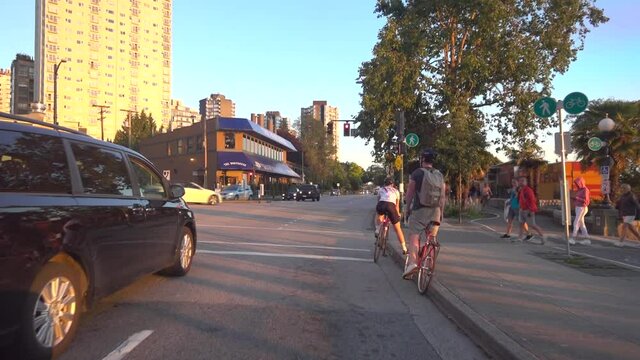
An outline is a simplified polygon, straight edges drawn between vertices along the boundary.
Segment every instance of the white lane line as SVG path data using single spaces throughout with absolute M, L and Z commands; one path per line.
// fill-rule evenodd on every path
M 296 258 L 326 260 L 356 261 L 363 262 L 373 262 L 369 259 L 351 257 L 333 256 L 311 255 L 306 254 L 266 253 L 261 252 L 229 251 L 215 251 L 198 249 L 197 253 L 224 255 L 256 256 L 273 257 Z
M 105 357 L 101 360 L 120 360 L 127 356 L 130 352 L 149 336 L 154 332 L 151 330 L 145 330 L 140 332 L 136 333 L 131 336 Z
M 599 260 L 617 265 L 623 267 L 638 271 L 640 271 L 640 267 L 626 263 L 618 261 L 600 257 L 593 255 L 572 250 L 571 249 L 571 253 L 586 257 L 593 258 Z M 553 247 L 554 249 L 566 251 L 566 247 Z
M 253 227 L 241 226 L 225 225 L 201 224 L 196 225 L 199 227 L 221 228 L 253 230 L 266 231 L 279 231 L 284 230 L 281 228 L 275 228 Z M 317 233 L 322 234 L 347 235 L 353 235 L 357 233 L 356 231 L 352 232 L 329 231 L 323 230 L 317 230 L 299 229 L 287 228 L 286 230 L 289 232 Z
M 268 243 L 246 242 L 217 241 L 198 241 L 198 243 L 215 244 L 234 245 L 243 246 L 241 245 L 254 246 L 281 247 L 300 248 L 318 249 L 335 250 L 353 251 L 360 252 L 370 252 L 370 250 L 366 249 L 351 248 L 337 247 L 326 246 L 304 245 L 294 245 L 280 244 Z
M 472 220 L 470 222 L 474 223 L 491 231 L 498 233 L 498 231 L 491 227 L 487 225 L 479 223 L 479 222 L 476 221 L 491 220 L 493 220 L 501 217 L 500 216 L 496 214 L 490 213 L 495 216 L 492 218 L 484 218 Z

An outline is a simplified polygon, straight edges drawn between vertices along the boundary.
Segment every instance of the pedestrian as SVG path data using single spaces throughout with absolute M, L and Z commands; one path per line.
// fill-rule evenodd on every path
M 572 198 L 575 206 L 575 219 L 573 225 L 573 231 L 572 236 L 569 240 L 570 245 L 575 245 L 578 232 L 582 233 L 583 238 L 584 239 L 578 242 L 583 245 L 590 245 L 591 243 L 584 219 L 588 211 L 588 207 L 590 203 L 590 192 L 586 185 L 585 181 L 583 177 L 577 177 L 574 181 L 577 190 Z
M 519 220 L 521 224 L 518 241 L 529 240 L 522 237 L 525 227 L 525 223 L 530 229 L 534 229 L 539 234 L 542 246 L 546 241 L 546 237 L 543 233 L 541 228 L 535 223 L 535 214 L 538 210 L 536 197 L 532 188 L 528 186 L 526 177 L 523 176 L 519 178 L 520 193 L 519 191 L 519 203 L 520 207 L 519 216 Z
M 507 226 L 505 234 L 500 238 L 511 238 L 511 232 L 514 220 L 518 217 L 519 222 L 519 212 L 520 208 L 519 201 L 519 187 L 517 179 L 512 179 L 512 187 L 509 191 L 509 196 L 511 197 L 507 200 L 507 204 L 508 210 L 506 219 L 507 221 Z M 529 240 L 532 236 L 529 232 L 528 225 L 524 223 L 520 226 L 524 226 L 527 236 L 524 240 Z
M 616 204 L 616 208 L 619 212 L 619 218 L 622 219 L 622 227 L 620 241 L 614 245 L 622 247 L 627 235 L 627 231 L 631 231 L 636 238 L 640 240 L 640 235 L 634 224 L 636 216 L 640 210 L 640 205 L 636 197 L 632 192 L 629 184 L 621 184 L 621 190 L 622 194 Z
M 481 206 L 484 208 L 493 194 L 489 184 L 487 183 L 486 183 L 483 188 L 482 191 Z

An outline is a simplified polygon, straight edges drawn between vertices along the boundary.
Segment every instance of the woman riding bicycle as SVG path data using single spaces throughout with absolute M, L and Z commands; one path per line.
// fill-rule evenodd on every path
M 376 207 L 376 211 L 377 215 L 375 219 L 375 236 L 378 237 L 380 226 L 384 220 L 385 215 L 388 217 L 394 228 L 404 254 L 407 250 L 405 240 L 400 224 L 400 213 L 399 209 L 400 193 L 394 186 L 393 178 L 386 178 L 384 184 L 385 186 L 380 189 L 378 193 L 378 198 L 379 200 Z

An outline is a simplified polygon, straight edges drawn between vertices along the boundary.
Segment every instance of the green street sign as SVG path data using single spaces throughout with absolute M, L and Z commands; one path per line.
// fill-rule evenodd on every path
M 588 141 L 587 146 L 588 144 L 588 148 L 592 151 L 596 151 L 600 150 L 603 146 L 603 142 L 600 138 L 596 137 L 591 137 Z
M 555 99 L 548 97 L 544 97 L 537 100 L 534 104 L 534 111 L 536 115 L 542 118 L 547 118 L 552 116 L 556 112 L 557 104 Z
M 405 143 L 410 147 L 416 147 L 419 143 L 419 138 L 417 134 L 413 133 L 410 133 L 406 135 L 405 139 Z
M 566 96 L 563 102 L 563 106 L 566 112 L 573 115 L 581 113 L 586 110 L 589 101 L 586 95 L 580 92 L 573 92 Z

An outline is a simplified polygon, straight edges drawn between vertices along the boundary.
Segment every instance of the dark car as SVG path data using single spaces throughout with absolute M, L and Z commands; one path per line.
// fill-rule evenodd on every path
M 282 200 L 294 200 L 298 191 L 298 189 L 296 186 L 292 186 L 288 188 L 286 192 L 282 194 Z
M 311 199 L 314 201 L 320 201 L 320 194 L 318 188 L 314 185 L 309 184 L 305 184 L 303 185 L 299 185 L 298 187 L 298 191 L 296 194 L 296 200 L 299 201 L 303 201 L 306 199 Z
M 169 186 L 165 179 L 145 157 L 125 147 L 97 140 L 76 131 L 23 117 L 0 113 L 0 347 L 0 354 L 9 353 L 9 358 L 24 359 L 55 358 L 70 344 L 78 327 L 81 313 L 98 299 L 144 275 L 160 271 L 168 275 L 184 275 L 190 270 L 196 245 L 196 227 L 193 213 L 182 199 L 185 190 L 179 186 Z

